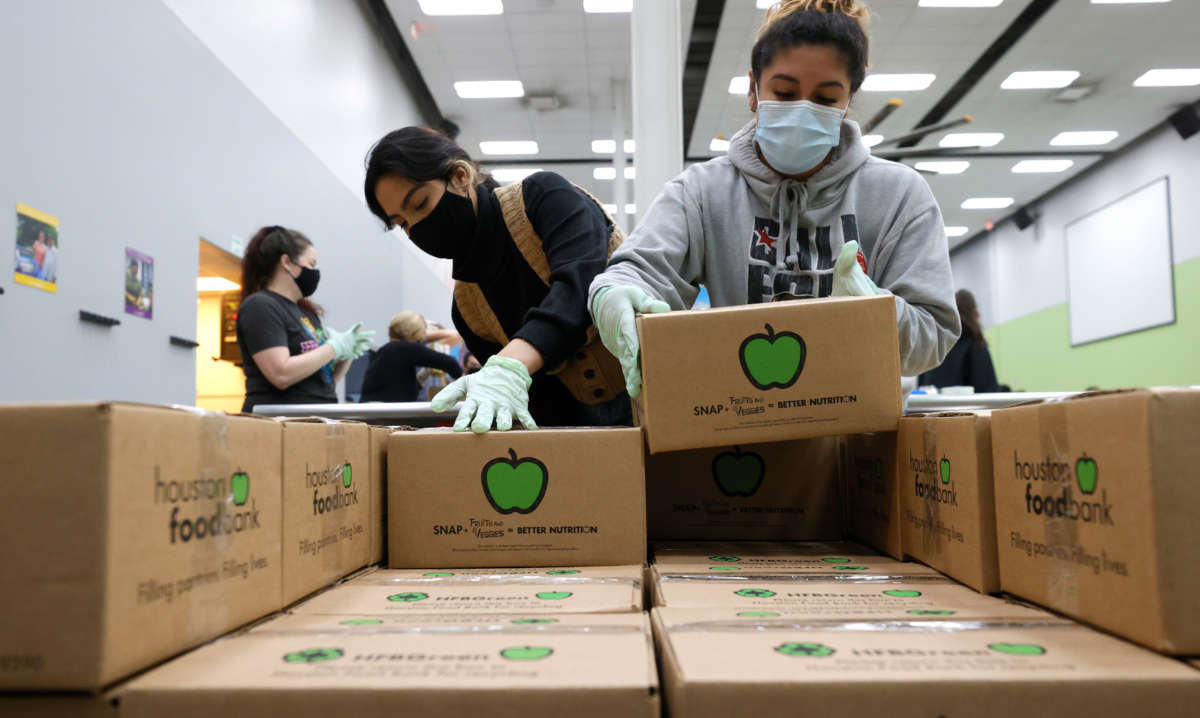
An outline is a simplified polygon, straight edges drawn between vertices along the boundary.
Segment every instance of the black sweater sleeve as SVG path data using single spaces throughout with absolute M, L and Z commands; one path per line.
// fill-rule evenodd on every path
M 542 355 L 547 369 L 556 367 L 584 342 L 591 319 L 587 304 L 588 288 L 593 278 L 604 270 L 607 260 L 609 225 L 601 209 L 562 177 L 554 173 L 538 172 L 525 179 L 523 185 L 526 213 L 542 243 L 550 267 L 549 290 L 542 302 L 528 311 L 523 326 L 513 335 L 532 344 Z

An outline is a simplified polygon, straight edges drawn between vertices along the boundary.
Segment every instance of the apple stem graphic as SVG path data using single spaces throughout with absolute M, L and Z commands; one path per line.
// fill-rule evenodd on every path
M 768 340 L 773 342 L 775 335 L 773 328 L 770 324 L 765 324 L 764 326 L 767 332 Z
M 518 461 L 517 460 L 517 455 L 514 449 L 510 448 L 508 452 L 514 462 Z

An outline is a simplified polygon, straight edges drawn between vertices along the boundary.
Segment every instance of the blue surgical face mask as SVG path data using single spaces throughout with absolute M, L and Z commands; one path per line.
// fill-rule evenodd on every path
M 760 151 L 769 165 L 781 174 L 790 175 L 802 174 L 816 168 L 840 141 L 841 123 L 846 113 L 845 109 L 820 105 L 806 100 L 798 101 L 759 100 L 757 104 L 757 126 L 755 138 Z

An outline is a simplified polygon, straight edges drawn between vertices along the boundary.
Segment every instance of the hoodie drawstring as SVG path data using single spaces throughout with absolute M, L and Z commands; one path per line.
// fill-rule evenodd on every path
M 797 237 L 800 218 L 807 209 L 808 199 L 808 189 L 806 183 L 792 179 L 783 179 L 777 186 L 770 203 L 770 217 L 780 225 L 780 237 L 783 241 L 783 246 L 776 251 L 776 268 L 786 269 L 788 265 L 798 266 L 799 243 Z M 790 207 L 790 217 L 785 214 Z

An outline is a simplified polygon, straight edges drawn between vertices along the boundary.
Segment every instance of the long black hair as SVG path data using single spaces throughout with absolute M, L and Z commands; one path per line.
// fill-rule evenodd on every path
M 759 30 L 751 55 L 751 68 L 756 82 L 760 80 L 762 70 L 770 65 L 777 53 L 797 46 L 810 45 L 826 45 L 834 47 L 842 54 L 851 83 L 850 92 L 856 92 L 864 81 L 868 64 L 869 41 L 864 27 L 870 14 L 866 7 L 857 0 L 784 0 L 768 10 L 763 26 Z
M 370 149 L 366 158 L 366 175 L 364 185 L 364 196 L 370 211 L 390 229 L 394 226 L 375 196 L 375 189 L 378 182 L 386 176 L 398 175 L 416 182 L 424 182 L 438 179 L 450 182 L 459 169 L 465 170 L 472 184 L 481 183 L 492 189 L 498 186 L 490 176 L 481 174 L 476 164 L 467 152 L 445 134 L 426 128 L 412 126 L 389 132 Z
M 261 228 L 249 241 L 242 259 L 242 271 L 241 294 L 242 301 L 254 293 L 266 288 L 278 265 L 281 257 L 286 254 L 294 263 L 298 263 L 300 255 L 313 244 L 311 240 L 299 231 L 275 225 Z M 323 315 L 323 308 L 308 298 L 301 298 L 297 303 L 303 310 L 316 316 Z

